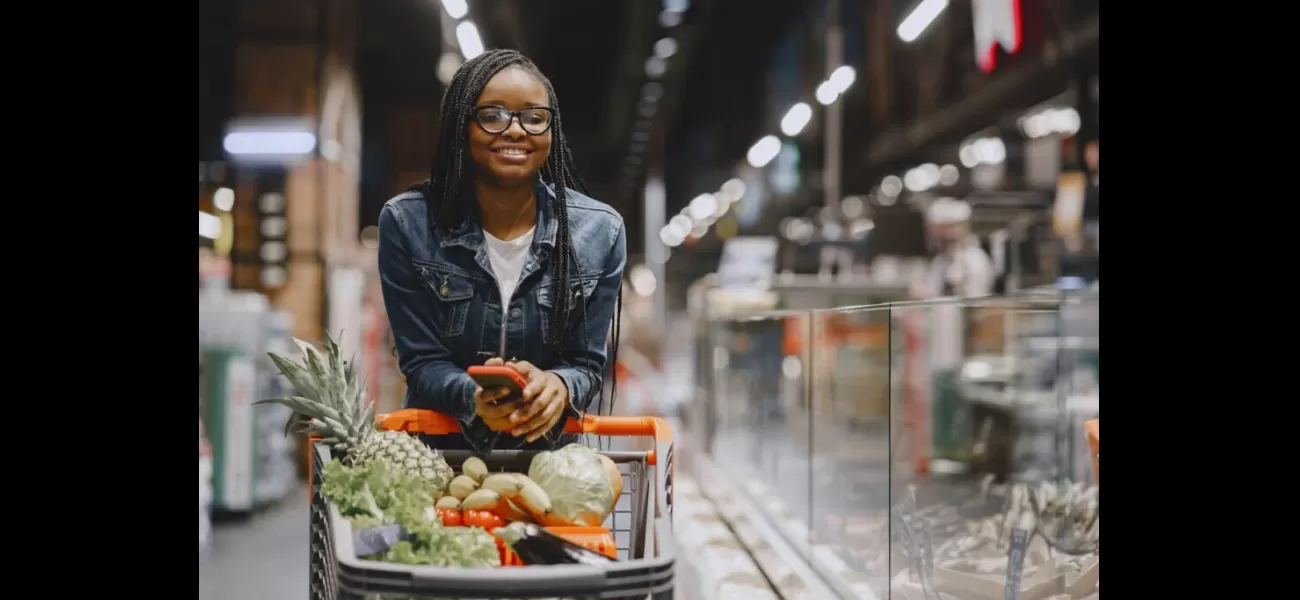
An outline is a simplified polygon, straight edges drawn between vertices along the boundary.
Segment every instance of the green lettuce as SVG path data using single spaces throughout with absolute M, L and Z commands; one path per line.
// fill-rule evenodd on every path
M 346 466 L 336 459 L 324 466 L 321 492 L 357 530 L 386 525 L 400 525 L 407 533 L 407 539 L 399 542 L 381 554 L 364 558 L 404 564 L 449 567 L 500 567 L 500 557 L 494 538 L 483 530 L 476 528 L 442 526 L 436 515 L 434 504 L 438 491 L 433 484 L 422 478 L 406 475 L 390 469 L 379 460 L 358 468 Z

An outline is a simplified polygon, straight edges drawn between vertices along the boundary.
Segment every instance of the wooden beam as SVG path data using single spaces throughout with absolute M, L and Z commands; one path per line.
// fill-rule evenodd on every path
M 860 163 L 866 170 L 880 169 L 941 139 L 965 136 L 996 121 L 1000 113 L 1017 108 L 1027 108 L 1056 95 L 1067 86 L 1072 76 L 1071 61 L 1082 55 L 1099 42 L 1098 17 L 1094 16 L 1060 37 L 1054 48 L 1045 48 L 1037 57 L 1012 71 L 1000 74 L 961 101 L 917 122 L 890 130 L 872 140 Z

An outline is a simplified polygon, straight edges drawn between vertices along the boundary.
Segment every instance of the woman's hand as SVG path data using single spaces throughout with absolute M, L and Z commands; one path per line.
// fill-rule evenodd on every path
M 527 442 L 532 442 L 549 432 L 563 416 L 565 408 L 569 401 L 568 389 L 563 380 L 554 373 L 544 371 L 525 361 L 508 363 L 528 380 L 529 384 L 523 391 L 520 404 L 509 417 L 513 435 L 517 437 L 524 436 Z
M 476 413 L 492 431 L 501 432 L 508 431 L 513 425 L 510 416 L 520 408 L 522 403 L 518 401 L 495 403 L 499 399 L 509 395 L 511 389 L 503 387 L 486 390 L 480 387 L 475 390 L 474 396 Z M 500 358 L 493 358 L 486 361 L 485 366 L 502 366 L 506 363 Z

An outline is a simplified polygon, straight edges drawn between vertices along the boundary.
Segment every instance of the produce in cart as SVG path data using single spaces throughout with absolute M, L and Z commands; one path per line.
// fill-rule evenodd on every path
M 301 431 L 317 435 L 341 457 L 326 464 L 322 473 L 322 494 L 335 505 L 362 538 L 376 540 L 364 558 L 407 564 L 466 567 L 500 565 L 500 556 L 495 540 L 481 528 L 461 527 L 456 517 L 442 518 L 435 503 L 446 490 L 455 473 L 440 454 L 409 433 L 378 430 L 373 409 L 365 400 L 365 390 L 349 362 L 343 361 L 339 345 L 327 335 L 324 354 L 308 343 L 295 339 L 303 354 L 300 362 L 272 353 L 268 355 L 294 387 L 295 396 L 262 400 L 287 406 L 295 412 L 286 425 L 286 432 Z
M 480 485 L 499 494 L 500 499 L 491 510 L 508 522 L 537 522 L 532 513 L 521 508 L 524 500 L 517 497 L 527 489 L 536 504 L 544 509 L 550 500 L 538 494 L 544 494 L 534 482 L 524 481 L 528 476 L 514 473 L 490 473 L 484 461 L 477 457 L 469 457 L 462 465 L 463 476 L 471 479 L 476 491 Z
M 420 519 L 414 519 L 415 510 L 386 508 L 394 501 L 380 499 L 373 488 L 392 488 L 390 483 L 357 484 L 359 469 L 389 469 L 377 461 L 372 468 L 331 462 L 331 454 L 325 444 L 314 444 L 310 578 L 314 600 L 327 600 L 345 594 L 368 599 L 379 593 L 386 598 L 513 598 L 523 590 L 546 591 L 562 598 L 591 597 L 648 597 L 657 600 L 672 599 L 674 574 L 671 535 L 670 513 L 650 501 L 662 502 L 668 490 L 666 473 L 659 471 L 656 456 L 672 456 L 671 428 L 660 419 L 641 417 L 600 417 L 589 415 L 567 423 L 566 431 L 603 436 L 632 436 L 654 438 L 658 452 L 621 452 L 586 464 L 585 471 L 552 476 L 553 484 L 571 476 L 590 479 L 592 473 L 602 474 L 610 496 L 597 503 L 589 502 L 583 521 L 608 523 L 609 527 L 551 525 L 534 522 L 536 515 L 559 520 L 550 495 L 536 480 L 516 471 L 529 469 L 539 451 L 493 452 L 474 457 L 469 451 L 447 451 L 446 460 L 475 484 L 458 483 L 458 494 L 468 491 L 463 501 L 450 494 L 450 482 L 440 497 L 426 479 L 395 473 L 422 484 L 409 486 L 412 503 L 425 507 Z M 452 417 L 410 409 L 379 416 L 380 428 L 440 436 L 459 430 L 459 422 Z M 464 569 L 458 567 L 496 564 L 504 566 L 583 564 L 586 570 L 574 578 L 543 568 L 515 569 L 497 576 L 494 569 Z M 625 482 L 629 489 L 626 519 L 609 520 L 617 489 Z M 325 482 L 340 483 L 340 469 L 350 469 L 352 484 L 343 489 L 370 489 L 368 493 L 340 494 L 332 487 L 326 495 Z M 522 533 L 510 542 L 488 533 L 512 530 Z M 492 511 L 464 506 L 477 493 L 470 505 L 498 503 Z M 527 520 L 513 521 L 506 516 L 511 505 Z M 490 539 L 498 551 L 491 557 L 486 541 Z M 374 516 L 372 503 L 384 517 Z M 463 527 L 446 526 L 459 520 Z M 450 568 L 426 568 L 444 564 Z
M 571 445 L 555 451 L 538 453 L 530 464 L 529 474 L 501 472 L 490 473 L 481 458 L 471 457 L 462 465 L 462 474 L 453 477 L 438 504 L 438 509 L 458 509 L 464 512 L 461 521 L 469 525 L 468 511 L 486 511 L 509 523 L 519 522 L 534 523 L 549 527 L 600 527 L 613 511 L 623 487 L 623 476 L 612 460 L 585 446 Z
M 286 425 L 286 432 L 301 431 L 321 436 L 334 452 L 343 455 L 348 463 L 361 466 L 380 461 L 401 471 L 428 479 L 440 494 L 452 479 L 453 471 L 440 454 L 412 435 L 403 432 L 380 430 L 376 427 L 374 407 L 365 400 L 365 387 L 358 379 L 352 364 L 342 359 L 340 346 L 327 333 L 324 355 L 311 344 L 294 338 L 302 353 L 302 362 L 297 362 L 274 353 L 267 353 L 280 371 L 291 383 L 297 396 L 263 399 L 260 403 L 277 403 L 291 408 L 294 412 Z
M 351 523 L 355 533 L 361 536 L 387 526 L 398 526 L 395 537 L 372 547 L 378 552 L 366 553 L 365 558 L 399 563 L 451 567 L 492 567 L 500 565 L 500 555 L 495 540 L 482 528 L 449 526 L 443 524 L 433 502 L 435 487 L 428 479 L 393 470 L 383 461 L 375 461 L 363 466 L 346 466 L 336 459 L 324 466 L 321 492 Z
M 613 510 L 617 499 L 614 480 L 617 479 L 617 488 L 621 491 L 623 478 L 615 465 L 612 470 L 607 470 L 605 458 L 592 448 L 576 444 L 572 444 L 555 451 L 540 453 L 534 457 L 530 465 L 528 477 L 546 493 L 550 502 L 551 513 L 542 524 L 551 525 L 599 527 Z
M 507 526 L 495 529 L 493 533 L 507 544 L 520 558 L 526 565 L 548 565 L 571 564 L 603 565 L 611 562 L 611 558 L 583 547 L 548 531 L 534 524 L 514 523 Z

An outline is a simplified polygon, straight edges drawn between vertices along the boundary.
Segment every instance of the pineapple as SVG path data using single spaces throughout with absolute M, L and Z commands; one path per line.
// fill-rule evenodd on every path
M 283 375 L 289 379 L 297 395 L 283 398 L 272 398 L 260 401 L 281 404 L 295 411 L 286 425 L 286 434 L 296 431 L 317 434 L 350 464 L 362 466 L 373 461 L 381 461 L 397 472 L 419 476 L 433 483 L 438 490 L 445 490 L 454 474 L 444 458 L 417 438 L 404 432 L 377 430 L 374 409 L 365 402 L 365 389 L 358 380 L 351 364 L 341 359 L 341 348 L 327 333 L 324 355 L 310 343 L 294 339 L 302 352 L 302 363 L 271 353 L 267 353 Z

